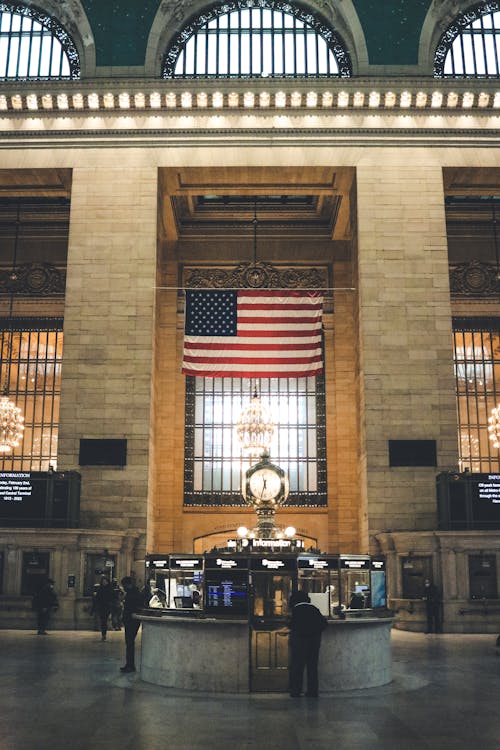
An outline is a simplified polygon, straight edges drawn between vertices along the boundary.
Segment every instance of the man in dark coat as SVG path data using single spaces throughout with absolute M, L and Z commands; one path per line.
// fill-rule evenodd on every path
M 137 587 L 130 576 L 126 576 L 121 581 L 125 594 L 123 605 L 123 621 L 125 634 L 126 654 L 126 664 L 119 670 L 124 673 L 135 672 L 135 641 L 141 622 L 133 617 L 144 605 L 144 596 Z
M 426 608 L 427 624 L 427 628 L 426 633 L 438 633 L 442 632 L 442 604 L 439 590 L 429 579 L 425 579 L 424 586 L 424 599 Z
M 311 604 L 309 596 L 304 591 L 299 591 L 292 595 L 290 602 L 290 607 L 292 611 L 290 623 L 290 697 L 300 697 L 302 690 L 304 671 L 307 667 L 307 689 L 306 696 L 314 698 L 318 697 L 318 664 L 321 635 L 327 624 L 326 618 L 322 615 L 318 608 Z
M 37 625 L 38 635 L 46 635 L 51 612 L 58 609 L 58 600 L 54 590 L 54 581 L 50 578 L 45 585 L 34 595 L 32 605 L 37 615 Z
M 93 606 L 99 618 L 101 631 L 101 637 L 102 641 L 106 641 L 109 617 L 113 606 L 114 592 L 108 578 L 103 575 L 101 582 L 94 595 Z

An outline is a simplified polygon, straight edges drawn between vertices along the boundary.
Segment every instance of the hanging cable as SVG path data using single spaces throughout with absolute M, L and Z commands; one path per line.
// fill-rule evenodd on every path
M 254 201 L 254 212 L 253 225 L 254 233 L 253 256 L 253 265 L 255 266 L 257 263 L 257 228 L 258 224 L 257 213 L 257 199 L 255 196 Z

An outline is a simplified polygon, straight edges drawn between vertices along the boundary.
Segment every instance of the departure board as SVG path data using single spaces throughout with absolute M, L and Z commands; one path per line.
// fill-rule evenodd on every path
M 207 613 L 221 613 L 239 615 L 246 615 L 248 610 L 248 572 L 241 570 L 211 570 L 206 572 L 206 577 L 205 581 L 206 589 L 206 609 Z
M 44 521 L 46 512 L 47 490 L 46 474 L 33 472 L 0 472 L 0 518 L 2 526 L 38 526 Z
M 437 476 L 437 492 L 439 519 L 439 528 L 444 529 L 500 529 L 500 473 L 480 473 L 466 472 L 460 473 L 444 472 Z
M 2 471 L 0 475 L 0 527 L 28 527 L 73 528 L 78 526 L 80 490 L 80 475 L 76 472 L 30 472 Z

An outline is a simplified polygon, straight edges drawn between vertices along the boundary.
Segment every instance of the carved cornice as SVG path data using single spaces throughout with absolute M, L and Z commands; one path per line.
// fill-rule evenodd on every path
M 14 295 L 18 297 L 63 297 L 65 293 L 66 271 L 46 263 L 26 263 L 18 266 L 14 269 L 0 270 L 0 294 Z
M 263 262 L 255 263 L 242 263 L 230 268 L 184 268 L 184 285 L 189 288 L 209 288 L 222 289 L 226 288 L 241 289 L 245 288 L 264 289 L 325 289 L 329 287 L 327 268 L 293 267 L 287 267 L 279 268 L 270 263 Z
M 500 283 L 498 271 L 498 267 L 493 264 L 473 260 L 467 262 L 456 264 L 450 264 L 449 268 L 450 282 L 450 289 L 452 297 L 485 298 L 500 297 Z

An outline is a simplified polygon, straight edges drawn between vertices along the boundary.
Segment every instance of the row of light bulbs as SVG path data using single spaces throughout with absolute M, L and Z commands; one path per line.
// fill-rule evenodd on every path
M 61 93 L 0 95 L 0 111 L 33 111 L 131 110 L 192 109 L 221 108 L 270 108 L 300 107 L 315 108 L 366 108 L 375 109 L 381 107 L 388 109 L 395 108 L 468 109 L 500 108 L 500 92 L 446 92 L 437 91 L 430 92 L 420 91 L 413 93 L 407 90 L 400 92 L 359 91 L 321 92 L 310 91 L 305 93 L 299 91 L 287 92 L 281 90 L 273 93 L 265 91 L 257 92 L 248 91 L 243 93 L 236 92 L 224 93 L 220 91 L 194 93 L 186 91 L 179 94 L 174 92 L 131 93 L 125 92 L 99 94 L 95 92 L 86 94 L 78 93 L 73 94 Z

